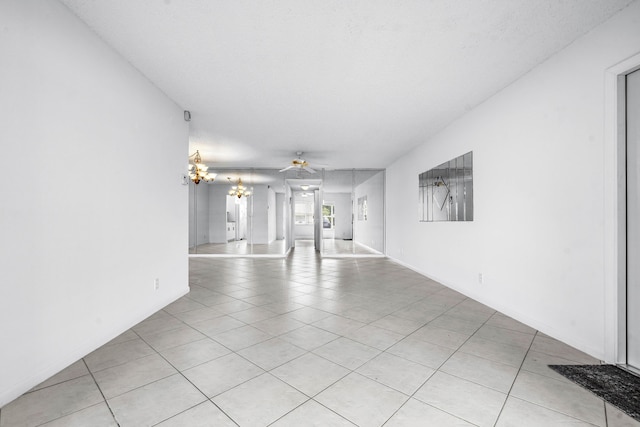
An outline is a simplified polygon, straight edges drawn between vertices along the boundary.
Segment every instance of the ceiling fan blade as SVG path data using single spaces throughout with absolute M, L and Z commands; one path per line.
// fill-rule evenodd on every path
M 317 172 L 313 169 L 307 166 L 302 168 L 307 171 L 308 171 L 308 172 L 313 174 Z
M 289 166 L 283 169 L 279 170 L 279 172 L 284 172 L 293 168 L 294 168 L 296 167 L 292 165 L 290 166 Z

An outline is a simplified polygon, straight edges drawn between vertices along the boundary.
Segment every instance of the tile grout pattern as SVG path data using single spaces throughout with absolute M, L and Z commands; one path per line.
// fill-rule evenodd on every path
M 550 370 L 546 364 L 599 363 L 593 358 L 416 273 L 386 259 L 322 259 L 307 245 L 299 244 L 288 259 L 190 259 L 191 292 L 9 404 L 0 409 L 0 426 L 202 426 L 399 426 L 550 426 L 563 424 L 616 427 L 640 425 L 610 405 Z
M 285 256 L 285 240 L 276 240 L 269 244 L 250 244 L 245 240 L 238 241 L 230 241 L 226 243 L 214 243 L 200 244 L 195 248 L 189 248 L 189 254 L 208 255 L 234 255 L 238 256 L 249 255 L 278 255 Z M 383 256 L 379 252 L 357 243 L 353 240 L 331 239 L 323 239 L 323 256 L 343 256 L 347 255 L 362 256 L 370 255 L 373 256 Z M 304 245 L 313 241 L 309 241 L 297 240 Z

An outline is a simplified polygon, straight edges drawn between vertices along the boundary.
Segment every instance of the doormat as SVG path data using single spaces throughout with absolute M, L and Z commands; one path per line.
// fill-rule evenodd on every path
M 602 398 L 636 420 L 640 422 L 640 377 L 632 374 L 614 365 L 549 365 L 550 368 L 567 378 Z

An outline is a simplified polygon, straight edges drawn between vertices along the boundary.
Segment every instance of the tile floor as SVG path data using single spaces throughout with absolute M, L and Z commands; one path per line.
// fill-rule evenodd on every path
M 235 255 L 242 256 L 246 255 L 271 256 L 275 257 L 280 256 L 285 257 L 285 240 L 276 240 L 269 244 L 250 244 L 245 240 L 240 241 L 232 241 L 227 243 L 205 244 L 201 244 L 194 248 L 189 249 L 189 254 L 226 256 Z M 382 254 L 365 246 L 358 244 L 351 240 L 333 239 L 323 239 L 323 256 L 383 256 Z M 313 244 L 311 240 L 298 240 L 303 246 Z
M 323 256 L 330 256 L 350 255 L 363 256 L 383 256 L 383 254 L 363 245 L 359 244 L 352 240 L 332 239 L 323 239 Z
M 321 259 L 306 245 L 299 245 L 288 259 L 191 259 L 190 271 L 191 292 L 9 404 L 0 410 L 0 426 L 238 426 L 557 426 L 640 426 L 618 410 L 548 369 L 547 364 L 598 362 L 586 355 L 386 259 Z
M 250 244 L 245 240 L 241 240 L 239 241 L 233 241 L 226 243 L 216 243 L 200 244 L 195 248 L 189 248 L 189 254 L 214 255 L 279 255 L 284 256 L 285 250 L 285 240 L 276 240 L 270 244 Z

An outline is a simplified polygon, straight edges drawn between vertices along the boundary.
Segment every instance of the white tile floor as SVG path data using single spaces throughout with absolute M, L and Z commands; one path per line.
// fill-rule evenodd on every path
M 189 248 L 189 254 L 226 256 L 233 255 L 240 256 L 248 255 L 267 256 L 285 256 L 286 249 L 284 240 L 276 240 L 269 244 L 250 244 L 245 240 L 239 241 L 231 241 L 227 243 L 219 243 L 201 244 L 194 248 Z M 356 256 L 360 257 L 369 256 L 384 256 L 376 251 L 357 243 L 352 240 L 332 239 L 323 239 L 323 255 L 329 257 Z M 305 245 L 312 244 L 312 241 L 307 241 L 297 240 L 300 244 Z
M 221 243 L 199 244 L 196 248 L 190 247 L 188 253 L 195 254 L 236 255 L 248 255 L 252 254 L 261 255 L 280 255 L 284 256 L 285 250 L 285 244 L 284 240 L 276 240 L 270 244 L 250 244 L 245 240 L 238 241 L 231 241 L 227 243 Z
M 640 425 L 610 405 L 551 371 L 546 364 L 599 363 L 586 355 L 386 259 L 320 259 L 309 246 L 299 245 L 288 259 L 191 259 L 191 292 L 0 410 L 0 426 L 235 426 L 543 426 L 570 425 L 619 427 Z

